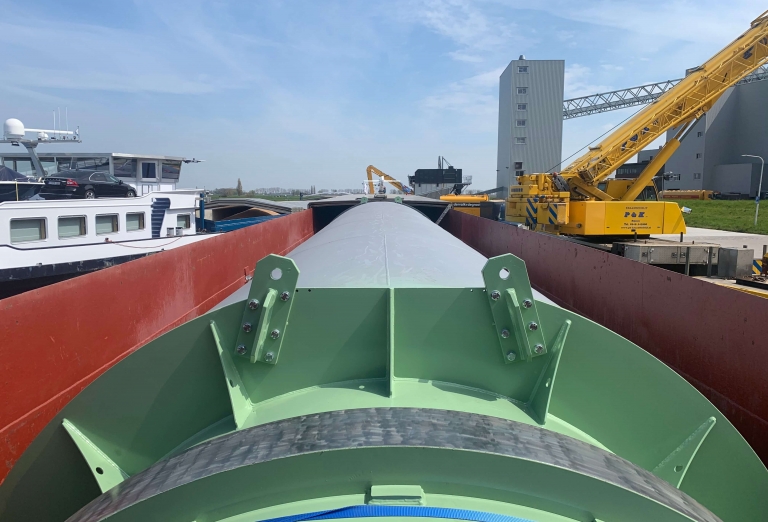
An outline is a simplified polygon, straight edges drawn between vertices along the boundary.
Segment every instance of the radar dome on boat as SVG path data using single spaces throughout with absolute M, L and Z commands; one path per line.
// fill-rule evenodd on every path
M 5 139 L 23 139 L 25 135 L 25 131 L 23 123 L 19 120 L 14 118 L 10 118 L 5 121 L 3 126 Z

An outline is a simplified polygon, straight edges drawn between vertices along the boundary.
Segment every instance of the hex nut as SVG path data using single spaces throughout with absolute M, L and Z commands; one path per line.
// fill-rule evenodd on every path
M 516 354 L 512 351 L 511 351 L 506 354 L 506 359 L 511 362 L 515 360 L 516 360 Z
M 522 304 L 525 309 L 531 308 L 532 304 L 532 301 L 529 299 L 525 299 Z
M 280 331 L 277 329 L 275 329 L 271 331 L 270 335 L 272 339 L 278 339 L 280 335 Z
M 272 352 L 267 352 L 264 357 L 264 360 L 267 362 L 271 362 L 274 358 L 274 353 Z
M 243 331 L 247 333 L 251 332 L 252 328 L 252 327 L 251 323 L 245 322 L 242 326 Z
M 538 324 L 534 322 L 530 322 L 532 323 L 529 323 L 528 327 L 531 331 L 535 331 L 538 330 Z
M 259 301 L 255 299 L 251 299 L 248 303 L 248 305 L 249 309 L 254 310 L 258 309 L 258 308 L 260 305 Z
M 510 334 L 509 330 L 508 329 L 503 329 L 500 334 L 502 338 L 509 338 Z
M 244 355 L 245 354 L 247 350 L 245 346 L 241 344 L 237 346 L 236 349 L 237 354 L 242 355 Z
M 290 298 L 290 293 L 286 291 L 283 291 L 280 295 L 280 299 L 285 302 L 286 300 L 287 302 Z
M 496 301 L 497 300 L 502 296 L 498 290 L 493 290 L 490 295 L 492 300 Z
M 538 354 L 542 354 L 544 351 L 544 346 L 541 344 L 536 344 L 534 347 L 534 353 Z

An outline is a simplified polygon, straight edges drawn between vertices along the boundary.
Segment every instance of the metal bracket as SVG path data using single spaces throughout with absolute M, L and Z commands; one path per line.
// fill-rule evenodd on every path
M 716 417 L 710 417 L 701 425 L 659 464 L 652 470 L 653 474 L 669 483 L 677 488 L 679 488 L 695 456 L 705 439 L 716 423 Z
M 70 436 L 80 451 L 98 484 L 102 494 L 125 480 L 129 475 L 125 472 L 97 446 L 88 438 L 72 423 L 68 419 L 63 419 L 62 424 L 64 428 Z
M 418 506 L 426 505 L 426 501 L 425 494 L 421 486 L 417 485 L 371 485 L 369 499 L 367 503 L 371 505 L 395 505 Z
M 210 322 L 210 326 L 221 362 L 227 385 L 233 416 L 237 429 L 241 429 L 244 425 L 247 419 L 253 412 L 253 405 L 240 376 L 235 366 L 229 351 L 224 349 L 225 344 L 222 340 L 222 336 L 214 320 Z
M 295 294 L 299 271 L 294 262 L 288 258 L 272 254 L 265 257 L 257 263 L 248 298 L 246 301 L 240 328 L 235 345 L 235 353 L 241 357 L 248 357 L 251 363 L 261 362 L 273 365 L 277 363 L 281 346 L 286 333 L 291 308 Z
M 554 388 L 557 371 L 569 329 L 572 323 L 570 320 L 566 320 L 561 327 L 553 344 L 550 348 L 550 355 L 543 368 L 536 384 L 526 405 L 526 408 L 530 415 L 542 426 L 546 423 L 551 397 Z
M 482 272 L 497 334 L 505 363 L 510 363 L 520 360 L 530 361 L 533 357 L 537 357 L 547 353 L 542 327 L 524 261 L 511 254 L 506 254 L 489 259 Z

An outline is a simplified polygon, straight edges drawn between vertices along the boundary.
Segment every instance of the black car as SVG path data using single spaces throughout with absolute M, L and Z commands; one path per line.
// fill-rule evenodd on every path
M 91 199 L 101 197 L 136 197 L 136 192 L 134 188 L 106 172 L 89 170 L 73 170 L 59 172 L 44 179 L 44 185 L 38 195 L 45 199 L 76 199 L 80 198 Z

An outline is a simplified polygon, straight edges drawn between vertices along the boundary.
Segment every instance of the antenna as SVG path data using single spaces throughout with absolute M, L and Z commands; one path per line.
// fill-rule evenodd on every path
M 65 107 L 65 112 L 66 126 L 66 130 L 68 133 L 68 107 Z
M 58 115 L 59 125 L 59 129 L 61 126 L 61 120 L 60 107 L 58 107 Z
M 55 135 L 56 123 L 56 112 L 57 111 L 53 110 L 53 125 L 54 133 Z

